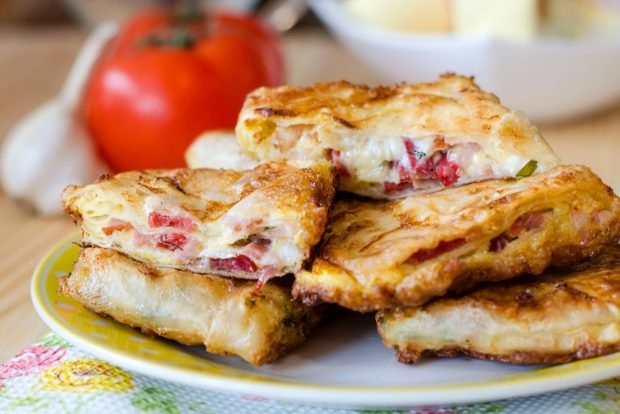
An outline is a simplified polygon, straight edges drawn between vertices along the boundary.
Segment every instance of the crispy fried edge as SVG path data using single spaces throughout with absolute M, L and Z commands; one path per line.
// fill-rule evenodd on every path
M 314 261 L 311 271 L 305 270 L 296 274 L 296 278 L 293 288 L 293 297 L 301 299 L 307 306 L 314 306 L 323 303 L 334 303 L 358 312 L 372 312 L 377 310 L 399 306 L 416 306 L 424 303 L 404 303 L 396 298 L 398 292 L 387 287 L 377 287 L 376 292 L 369 294 L 349 271 L 322 258 L 320 256 Z M 610 226 L 601 230 L 597 236 L 598 240 L 585 246 L 578 247 L 574 245 L 556 247 L 550 251 L 545 262 L 544 268 L 553 265 L 567 266 L 575 264 L 597 255 L 605 245 L 616 243 L 620 232 L 620 216 L 616 216 Z M 496 279 L 489 279 L 485 274 L 489 273 L 491 269 L 470 269 L 454 278 L 447 293 L 462 293 L 472 289 L 480 282 L 506 280 L 527 272 L 529 268 L 524 264 L 518 274 L 509 278 Z M 562 174 L 561 181 L 572 180 L 577 173 L 573 168 L 579 168 L 579 174 L 587 174 L 601 185 L 612 198 L 612 202 L 620 208 L 620 200 L 610 187 L 606 185 L 587 167 L 569 165 L 560 167 L 567 169 Z M 316 280 L 319 274 L 322 278 L 324 272 L 329 276 L 338 278 L 338 282 L 334 283 L 330 282 L 327 287 Z M 342 285 L 348 283 L 358 287 L 342 289 Z M 315 271 L 315 266 L 319 267 L 320 272 Z
M 273 362 L 284 356 L 291 350 L 302 344 L 310 333 L 319 324 L 323 309 L 311 309 L 299 304 L 291 303 L 291 313 L 294 317 L 292 322 L 287 322 L 283 319 L 282 323 L 271 337 L 273 341 L 269 346 L 265 348 L 265 352 L 257 354 L 247 361 L 256 367 Z M 208 353 L 226 356 L 231 356 L 236 354 L 218 350 L 210 349 L 206 343 L 178 330 L 169 330 L 137 323 L 131 319 L 116 315 L 104 310 L 103 306 L 95 306 L 91 303 L 72 287 L 70 279 L 74 276 L 70 274 L 59 278 L 59 293 L 73 298 L 79 302 L 86 308 L 93 312 L 140 331 L 150 336 L 158 336 L 178 342 L 185 345 L 203 345 Z M 135 260 L 121 253 L 94 247 L 98 252 L 95 260 L 102 260 L 102 255 L 113 255 L 105 260 L 128 260 L 134 263 L 137 271 L 145 277 L 155 278 L 164 276 L 157 269 Z M 173 277 L 196 276 L 204 277 L 206 276 L 183 271 L 176 271 Z M 221 278 L 234 288 L 234 284 L 245 283 L 255 283 Z M 78 260 L 84 260 L 83 249 L 80 253 Z M 282 286 L 277 289 L 287 289 Z
M 478 352 L 466 348 L 456 347 L 445 347 L 438 350 L 425 350 L 421 352 L 413 347 L 405 348 L 394 346 L 396 353 L 396 357 L 399 362 L 406 364 L 413 364 L 419 361 L 423 356 L 431 356 L 452 358 L 464 356 L 474 357 L 478 359 L 523 365 L 552 364 L 561 364 L 583 359 L 606 355 L 620 350 L 620 343 L 616 344 L 602 345 L 592 342 L 588 342 L 569 352 L 561 352 L 549 353 L 545 352 L 523 351 L 514 352 L 507 354 L 490 354 Z
M 466 346 L 445 346 L 438 349 L 422 349 L 413 345 L 409 346 L 393 344 L 381 334 L 383 330 L 381 326 L 385 316 L 383 312 L 378 312 L 375 317 L 377 329 L 386 347 L 395 349 L 397 361 L 406 364 L 414 364 L 420 359 L 426 356 L 446 357 L 451 358 L 463 356 L 468 356 L 480 359 L 523 365 L 540 364 L 560 364 L 609 354 L 620 350 L 620 342 L 613 344 L 600 344 L 591 339 L 584 343 L 580 343 L 578 347 L 569 351 L 557 352 L 529 351 L 517 351 L 499 354 L 477 351 Z M 552 299 L 560 293 L 569 295 L 577 304 L 582 303 L 591 304 L 597 300 L 602 307 L 605 303 L 580 290 L 574 288 L 570 283 L 574 279 L 579 280 L 588 276 L 595 276 L 604 277 L 606 273 L 620 273 L 620 245 L 606 246 L 603 252 L 589 262 L 543 274 L 542 284 L 553 284 Z M 506 305 L 510 309 L 529 308 L 534 305 L 529 294 L 531 286 L 534 290 L 539 282 L 537 277 L 531 277 L 523 279 L 510 281 L 506 284 L 488 284 L 480 292 L 489 290 L 494 291 L 506 288 L 509 292 L 501 292 L 505 296 L 515 297 L 517 301 Z M 462 297 L 448 300 L 462 302 L 462 306 L 476 308 L 480 306 L 479 300 L 488 301 L 486 295 L 479 299 L 475 290 L 471 295 L 466 295 Z M 439 298 L 421 308 L 440 306 L 447 300 L 443 298 Z M 554 311 L 547 306 L 546 311 Z M 557 312 L 563 312 L 560 308 Z M 570 306 L 576 304 L 566 304 Z
M 354 98 L 354 106 L 363 107 L 369 104 L 385 106 L 385 102 L 395 98 L 407 97 L 416 94 L 420 96 L 443 98 L 445 94 L 445 88 L 452 88 L 458 85 L 457 95 L 462 99 L 470 98 L 472 102 L 490 102 L 503 112 L 508 112 L 507 108 L 503 107 L 496 95 L 482 90 L 472 77 L 463 76 L 452 73 L 443 73 L 436 81 L 423 83 L 411 84 L 401 83 L 393 85 L 372 87 L 362 84 L 355 84 L 348 81 L 321 82 L 305 87 L 290 86 L 286 85 L 272 88 L 266 87 L 259 88 L 249 94 L 241 111 L 240 121 L 236 128 L 237 137 L 245 137 L 244 129 L 248 120 L 252 125 L 257 119 L 268 120 L 274 118 L 290 118 L 308 116 L 316 116 L 324 119 L 325 103 L 330 104 L 332 100 L 307 99 L 313 96 L 323 96 L 332 92 L 340 92 L 345 91 Z M 355 125 L 348 121 L 332 114 L 333 104 L 330 110 L 332 121 L 350 129 L 356 129 Z M 288 105 L 291 101 L 296 102 L 303 102 L 306 106 L 302 108 L 292 108 Z M 435 96 L 428 93 L 432 90 L 436 90 Z
M 293 287 L 293 296 L 301 300 L 305 305 L 314 306 L 323 303 L 334 303 L 358 312 L 371 312 L 392 307 L 421 305 L 425 302 L 413 304 L 404 303 L 396 297 L 398 292 L 388 287 L 377 286 L 374 292 L 369 293 L 347 270 L 323 260 L 319 258 L 314 262 L 312 271 L 303 271 L 298 273 Z M 594 256 L 600 252 L 606 244 L 612 243 L 617 237 L 604 237 L 604 239 L 578 249 L 574 246 L 570 248 L 560 247 L 552 249 L 544 260 L 544 267 L 554 264 L 565 266 L 575 264 Z M 507 280 L 524 273 L 530 267 L 523 263 L 516 275 L 508 278 L 492 278 L 487 275 L 494 273 L 489 269 L 470 269 L 463 272 L 453 279 L 447 293 L 463 293 L 469 291 L 482 282 Z M 335 285 L 330 281 L 327 285 L 317 281 L 317 274 L 315 266 L 320 266 L 320 277 L 338 277 L 338 281 Z M 338 285 L 342 285 L 347 283 L 357 287 L 343 289 Z M 510 256 L 517 263 L 518 256 Z M 620 221 L 614 226 L 620 230 Z M 426 301 L 431 300 L 430 296 Z

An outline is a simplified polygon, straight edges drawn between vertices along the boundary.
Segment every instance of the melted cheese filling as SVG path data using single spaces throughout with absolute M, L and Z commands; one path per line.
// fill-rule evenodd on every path
M 119 208 L 102 210 L 112 210 L 84 222 L 86 232 L 99 245 L 106 247 L 116 247 L 133 256 L 137 256 L 163 266 L 174 266 L 180 263 L 198 271 L 208 271 L 212 266 L 211 259 L 235 259 L 243 255 L 246 264 L 250 260 L 255 266 L 246 267 L 248 274 L 267 272 L 271 275 L 295 270 L 304 258 L 304 253 L 297 243 L 305 237 L 303 229 L 293 226 L 278 218 L 276 214 L 268 214 L 254 220 L 248 215 L 244 215 L 232 210 L 218 220 L 207 223 L 197 223 L 188 213 L 161 197 L 151 196 L 146 199 L 144 205 L 144 214 L 139 216 L 128 214 L 128 209 Z M 160 216 L 159 221 L 152 221 L 153 215 Z M 260 211 L 255 211 L 252 215 L 261 216 Z M 232 268 L 236 273 L 240 268 Z
M 405 139 L 401 137 L 396 137 L 388 139 L 366 137 L 366 140 L 358 141 L 353 145 L 338 149 L 340 161 L 349 172 L 350 176 L 367 184 L 381 186 L 385 183 L 398 183 L 402 181 L 399 169 L 395 166 L 400 166 L 409 172 L 414 189 L 421 191 L 435 188 L 442 184 L 436 179 L 429 179 L 412 168 L 410 156 L 404 143 Z M 510 156 L 500 162 L 488 155 L 481 146 L 473 142 L 450 145 L 439 142 L 437 135 L 419 138 L 409 139 L 415 146 L 415 157 L 418 166 L 434 156 L 440 151 L 445 151 L 448 161 L 458 166 L 457 178 L 453 185 L 458 185 L 484 179 L 499 177 L 514 177 L 517 173 L 529 160 L 515 155 Z
M 394 137 L 386 137 L 369 134 L 357 134 L 344 137 L 322 130 L 304 132 L 289 155 L 294 158 L 307 159 L 323 158 L 328 153 L 341 177 L 341 188 L 346 191 L 382 198 L 400 197 L 416 192 L 427 192 L 454 185 L 459 185 L 491 178 L 514 177 L 530 159 L 523 156 L 508 154 L 504 156 L 493 148 L 484 148 L 475 142 L 476 138 L 459 137 L 447 138 L 436 135 L 432 135 L 409 138 L 400 136 Z M 439 179 L 434 172 L 441 157 L 446 159 L 441 162 L 449 164 L 449 169 L 437 168 L 440 173 Z M 426 173 L 419 171 L 420 165 L 426 163 Z M 405 169 L 409 174 L 408 182 L 403 182 Z M 414 145 L 413 152 L 407 148 L 406 141 Z M 417 165 L 412 166 L 411 160 L 413 154 Z

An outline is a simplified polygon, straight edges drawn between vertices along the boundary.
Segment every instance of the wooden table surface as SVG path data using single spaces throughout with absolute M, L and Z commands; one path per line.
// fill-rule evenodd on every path
M 41 256 L 60 239 L 74 230 L 73 224 L 65 217 L 43 218 L 34 216 L 0 193 L 0 333 L 0 362 L 8 358 L 41 336 L 47 329 L 36 314 L 30 302 L 29 285 L 31 273 Z M 31 110 L 57 93 L 85 34 L 73 28 L 34 29 L 0 29 L 0 140 L 2 140 L 12 125 Z M 620 105 L 601 113 L 555 126 L 542 126 L 541 131 L 566 163 L 581 163 L 592 167 L 608 183 L 620 191 L 620 161 L 616 159 L 620 152 Z M 290 79 L 292 83 L 300 84 L 320 80 L 348 79 L 353 81 L 373 83 L 377 78 L 373 72 L 363 67 L 322 33 L 293 33 L 285 39 Z

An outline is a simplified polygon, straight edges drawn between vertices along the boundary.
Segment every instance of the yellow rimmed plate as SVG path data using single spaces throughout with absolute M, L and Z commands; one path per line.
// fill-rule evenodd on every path
M 346 315 L 326 323 L 314 333 L 308 342 L 278 363 L 259 368 L 252 367 L 239 359 L 213 356 L 196 347 L 181 346 L 169 341 L 152 338 L 87 310 L 73 299 L 58 293 L 58 276 L 69 273 L 79 251 L 77 234 L 60 243 L 47 254 L 34 272 L 31 287 L 32 300 L 39 315 L 52 330 L 77 346 L 98 357 L 123 368 L 161 379 L 215 391 L 250 394 L 286 401 L 359 408 L 400 407 L 480 402 L 537 394 L 583 385 L 620 375 L 620 353 L 554 367 L 522 367 L 505 364 L 467 359 L 430 360 L 413 366 L 405 366 L 396 362 L 392 351 L 383 347 L 375 331 L 372 315 Z

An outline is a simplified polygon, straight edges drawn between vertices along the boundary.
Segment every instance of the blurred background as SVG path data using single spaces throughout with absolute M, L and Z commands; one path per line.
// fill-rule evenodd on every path
M 0 238 L 0 330 L 7 333 L 0 339 L 0 360 L 4 360 L 46 331 L 29 304 L 27 287 L 31 272 L 42 254 L 74 227 L 61 213 L 59 193 L 67 183 L 87 183 L 103 172 L 137 168 L 182 166 L 184 149 L 204 130 L 232 127 L 245 93 L 260 85 L 301 84 L 340 79 L 369 84 L 430 81 L 447 70 L 475 77 L 482 87 L 494 93 L 510 108 L 522 110 L 533 120 L 564 162 L 589 165 L 613 188 L 620 191 L 620 164 L 615 159 L 620 149 L 620 0 L 220 0 L 179 2 L 134 0 L 0 0 L 0 227 L 5 237 Z M 189 90 L 173 90 L 179 79 L 187 79 L 183 64 L 140 55 L 143 47 L 197 49 L 201 58 L 209 61 L 214 71 L 200 77 Z M 144 73 L 155 73 L 162 88 L 142 91 Z M 144 11 L 156 4 L 179 7 L 174 16 Z M 135 87 L 113 88 L 110 83 L 119 72 Z M 239 19 L 226 17 L 231 13 L 250 15 Z M 197 19 L 195 10 L 208 10 Z M 149 94 L 150 100 L 141 100 L 141 93 Z M 182 106 L 187 100 L 201 103 Z

